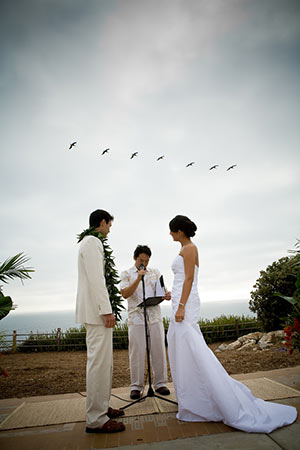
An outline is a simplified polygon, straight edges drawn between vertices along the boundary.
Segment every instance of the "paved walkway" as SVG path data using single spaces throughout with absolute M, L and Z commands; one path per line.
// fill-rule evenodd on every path
M 298 410 L 298 419 L 294 424 L 277 430 L 270 434 L 256 434 L 239 432 L 221 423 L 191 423 L 181 422 L 177 420 L 174 413 L 151 414 L 125 418 L 126 428 L 125 432 L 114 434 L 87 435 L 84 430 L 85 423 L 81 422 L 11 430 L 0 432 L 0 450 L 93 450 L 107 448 L 122 450 L 129 449 L 134 445 L 137 450 L 208 450 L 231 450 L 235 449 L 256 450 L 300 450 L 300 392 L 298 397 L 278 400 L 279 403 L 295 406 Z M 238 375 L 234 377 L 239 380 L 265 377 L 300 391 L 300 366 L 292 368 Z M 0 400 L 0 423 L 23 402 L 42 402 L 64 398 L 77 398 L 79 394 L 66 394 L 64 395 Z

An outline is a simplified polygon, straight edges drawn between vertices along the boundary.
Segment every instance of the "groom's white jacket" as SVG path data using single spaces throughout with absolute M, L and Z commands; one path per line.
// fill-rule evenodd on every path
M 78 282 L 76 306 L 76 323 L 103 324 L 103 319 L 100 315 L 113 313 L 108 295 L 104 273 L 104 252 L 102 242 L 97 238 L 93 236 L 85 236 L 80 244 L 78 259 Z

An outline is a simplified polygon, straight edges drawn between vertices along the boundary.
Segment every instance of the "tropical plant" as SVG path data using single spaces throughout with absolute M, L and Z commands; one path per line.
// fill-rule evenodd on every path
M 300 269 L 297 275 L 296 274 L 295 288 L 296 288 L 292 296 L 290 296 L 282 295 L 281 293 L 277 293 L 278 296 L 286 301 L 291 304 L 293 308 L 291 312 L 286 319 L 287 323 L 288 322 L 293 320 L 295 316 L 299 321 L 300 319 Z
M 292 354 L 294 349 L 298 349 L 300 352 L 300 240 L 297 240 L 295 247 L 297 249 L 289 251 L 295 255 L 290 262 L 291 268 L 296 268 L 297 274 L 293 276 L 296 278 L 295 283 L 295 290 L 292 296 L 288 296 L 277 293 L 279 297 L 286 301 L 292 305 L 292 310 L 290 314 L 286 317 L 285 322 L 286 327 L 284 328 L 285 336 L 285 345 L 288 349 L 290 354 Z
M 290 303 L 294 306 L 295 311 L 292 312 L 295 313 L 299 316 L 300 316 L 300 240 L 297 240 L 297 242 L 295 245 L 296 249 L 294 250 L 289 250 L 289 253 L 291 253 L 295 256 L 290 260 L 289 264 L 291 269 L 291 272 L 294 268 L 297 272 L 296 274 L 292 273 L 292 277 L 296 278 L 295 281 L 295 288 L 296 288 L 292 296 L 287 296 L 280 293 L 277 295 Z
M 35 271 L 30 267 L 25 267 L 25 265 L 30 259 L 22 252 L 4 261 L 0 266 L 0 282 L 7 283 L 12 279 L 19 278 L 22 282 L 26 279 L 30 279 L 31 277 L 30 273 Z M 2 291 L 2 287 L 0 284 L 0 320 L 4 318 L 10 311 L 16 307 L 13 302 L 10 296 L 5 296 Z
M 4 296 L 4 295 L 0 289 L 0 320 L 4 318 L 14 307 L 12 300 L 10 296 Z M 1 290 L 1 286 L 0 288 Z
M 284 328 L 285 347 L 287 347 L 289 354 L 292 354 L 295 349 L 299 349 L 297 350 L 300 351 L 300 324 L 297 318 L 294 317 L 292 325 L 289 325 Z

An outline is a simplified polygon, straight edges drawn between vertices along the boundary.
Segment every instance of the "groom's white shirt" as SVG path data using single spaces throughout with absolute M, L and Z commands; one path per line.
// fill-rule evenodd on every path
M 104 252 L 102 242 L 97 238 L 93 236 L 87 236 L 81 241 L 78 256 L 78 284 L 76 306 L 76 323 L 103 324 L 103 319 L 100 315 L 107 314 L 111 314 L 112 310 L 108 295 L 104 273 Z

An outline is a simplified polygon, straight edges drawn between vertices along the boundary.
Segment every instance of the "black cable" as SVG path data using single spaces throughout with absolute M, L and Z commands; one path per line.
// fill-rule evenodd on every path
M 131 401 L 132 400 L 125 399 L 120 397 L 115 394 L 111 393 L 113 394 L 110 395 L 118 399 L 127 403 L 130 403 Z M 77 392 L 77 394 L 79 394 L 81 396 L 86 398 L 86 395 L 82 394 L 81 392 Z M 144 387 L 143 390 L 141 392 L 141 396 L 142 398 L 144 391 Z M 140 400 L 142 401 L 146 400 L 144 399 Z

